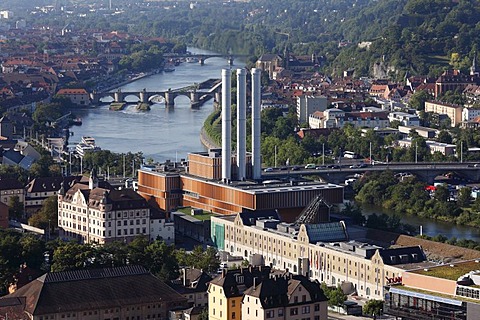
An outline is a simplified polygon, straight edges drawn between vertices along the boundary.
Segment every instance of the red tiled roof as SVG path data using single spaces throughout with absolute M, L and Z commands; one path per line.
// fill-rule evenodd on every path
M 60 89 L 57 93 L 57 95 L 63 95 L 80 94 L 87 94 L 87 91 L 84 89 Z

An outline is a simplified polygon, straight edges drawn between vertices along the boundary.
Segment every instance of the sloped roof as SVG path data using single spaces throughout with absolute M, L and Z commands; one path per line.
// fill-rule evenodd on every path
M 0 190 L 22 189 L 24 188 L 23 184 L 16 179 L 12 178 L 4 178 L 0 177 Z
M 26 311 L 35 316 L 60 312 L 77 312 L 87 310 L 113 308 L 134 304 L 160 302 L 158 301 L 183 303 L 186 299 L 166 285 L 163 281 L 155 277 L 140 266 L 125 266 L 125 267 L 70 271 L 45 274 L 5 298 L 20 297 L 26 297 Z

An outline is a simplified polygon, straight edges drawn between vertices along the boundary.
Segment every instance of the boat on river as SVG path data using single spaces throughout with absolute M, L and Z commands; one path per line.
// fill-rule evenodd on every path
M 95 138 L 88 136 L 83 136 L 81 142 L 76 146 L 75 150 L 78 155 L 83 158 L 85 154 L 85 152 L 90 151 L 96 151 L 101 150 L 101 148 L 97 146 L 96 147 Z

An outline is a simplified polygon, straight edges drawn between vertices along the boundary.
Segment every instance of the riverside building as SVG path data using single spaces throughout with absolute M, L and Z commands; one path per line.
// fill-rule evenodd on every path
M 211 218 L 211 234 L 214 245 L 220 250 L 226 251 L 235 256 L 241 256 L 246 259 L 271 266 L 276 269 L 289 271 L 295 274 L 302 275 L 325 283 L 330 286 L 342 285 L 347 291 L 356 292 L 359 296 L 371 299 L 383 299 L 385 293 L 384 288 L 388 283 L 388 279 L 400 277 L 406 268 L 420 268 L 427 260 L 421 248 L 417 246 L 388 249 L 362 242 L 350 240 L 346 225 L 342 222 L 337 222 L 313 224 L 289 224 L 280 222 L 277 217 L 271 215 L 261 216 L 250 214 L 242 213 L 237 215 L 215 216 Z

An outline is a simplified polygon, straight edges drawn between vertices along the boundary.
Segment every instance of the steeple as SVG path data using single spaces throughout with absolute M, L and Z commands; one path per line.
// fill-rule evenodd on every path
M 476 52 L 475 50 L 474 55 L 472 62 L 472 65 L 470 69 L 470 75 L 474 76 L 478 76 L 479 74 L 479 70 L 477 69 L 476 56 Z
M 98 179 L 97 175 L 96 170 L 97 169 L 93 168 L 90 174 L 89 183 L 89 189 L 91 190 L 98 187 Z

